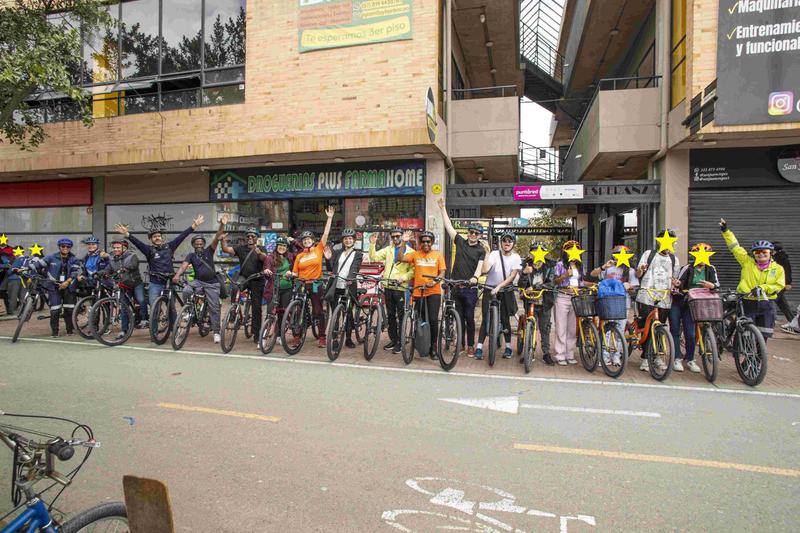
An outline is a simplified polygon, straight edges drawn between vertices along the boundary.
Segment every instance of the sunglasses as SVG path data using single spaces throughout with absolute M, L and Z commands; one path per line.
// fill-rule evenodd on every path
M 759 250 L 754 250 L 753 254 L 768 254 L 771 252 L 767 249 L 763 249 Z
M 471 235 L 481 235 L 481 232 L 479 231 L 470 230 L 469 233 Z
M 400 234 L 393 234 L 392 233 L 391 238 L 396 239 L 398 239 L 402 237 L 402 235 Z
M 433 241 L 429 240 L 425 239 L 427 240 L 421 240 L 420 243 L 423 244 L 431 244 L 432 242 Z

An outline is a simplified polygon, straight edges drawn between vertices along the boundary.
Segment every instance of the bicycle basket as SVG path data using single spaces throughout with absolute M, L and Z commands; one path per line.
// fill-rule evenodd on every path
M 581 317 L 588 317 L 596 315 L 596 304 L 597 298 L 596 294 L 585 294 L 585 295 L 572 296 L 572 303 L 576 316 Z
M 615 295 L 617 296 L 609 296 L 597 299 L 596 306 L 597 315 L 604 320 L 622 320 L 627 318 L 627 300 L 626 296 Z
M 706 289 L 690 289 L 688 297 L 688 303 L 691 315 L 695 322 L 717 322 L 722 320 L 723 316 L 723 304 L 720 296 Z

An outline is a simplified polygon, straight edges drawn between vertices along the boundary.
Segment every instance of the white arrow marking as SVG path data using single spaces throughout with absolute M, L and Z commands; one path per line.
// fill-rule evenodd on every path
M 656 418 L 660 418 L 662 414 L 654 412 L 635 411 L 623 410 L 617 410 L 590 408 L 572 407 L 548 405 L 530 404 L 522 404 L 521 407 L 531 409 L 561 411 L 587 413 L 592 414 L 602 414 L 628 416 L 632 416 Z
M 440 398 L 441 401 L 486 409 L 494 411 L 512 414 L 518 414 L 519 408 L 519 398 L 516 396 L 508 397 L 476 398 Z

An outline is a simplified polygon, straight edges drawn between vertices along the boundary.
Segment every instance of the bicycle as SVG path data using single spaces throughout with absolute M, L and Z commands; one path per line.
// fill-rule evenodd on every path
M 668 327 L 666 323 L 660 321 L 658 317 L 659 308 L 655 305 L 647 316 L 643 327 L 639 329 L 638 322 L 640 317 L 637 304 L 633 323 L 629 324 L 626 339 L 629 355 L 637 347 L 643 350 L 644 358 L 648 361 L 649 371 L 652 377 L 659 381 L 665 380 L 672 372 L 675 349 L 673 340 Z M 642 290 L 646 291 L 656 305 L 671 293 L 669 289 L 653 289 L 640 287 L 634 294 Z
M 376 328 L 380 331 L 382 318 L 380 313 L 370 316 L 370 305 L 365 305 L 362 297 L 366 296 L 367 288 L 356 287 L 356 292 L 354 296 L 350 288 L 354 283 L 365 282 L 376 283 L 376 279 L 359 275 L 354 279 L 350 279 L 334 276 L 336 279 L 343 280 L 345 284 L 345 289 L 342 295 L 338 298 L 332 314 L 327 326 L 326 351 L 329 359 L 334 362 L 340 354 L 347 330 L 352 329 L 355 333 L 357 341 L 364 344 L 364 353 L 367 360 L 371 359 L 377 348 L 378 340 L 376 335 L 370 347 L 365 344 L 367 329 Z M 376 320 L 374 325 L 370 320 Z
M 537 346 L 537 339 L 538 321 L 535 313 L 537 307 L 543 305 L 543 299 L 544 293 L 553 290 L 552 285 L 545 285 L 538 289 L 531 286 L 524 288 L 518 288 L 523 298 L 523 302 L 528 304 L 526 309 L 518 323 L 517 340 L 517 355 L 522 355 L 524 368 L 526 374 L 531 372 L 534 358 L 534 354 Z
M 149 324 L 151 341 L 158 345 L 162 345 L 168 340 L 171 331 L 170 318 L 170 312 L 174 312 L 177 301 L 177 306 L 182 308 L 184 303 L 172 280 L 172 274 L 168 274 L 155 272 L 149 272 L 149 276 L 160 281 L 164 286 L 161 292 L 154 302 L 150 302 L 150 307 Z
M 474 286 L 470 285 L 469 280 L 457 280 L 436 277 L 432 278 L 442 283 L 442 293 L 441 318 L 438 325 L 437 340 L 437 353 L 440 365 L 444 371 L 450 371 L 456 364 L 464 347 L 462 339 L 461 318 L 457 310 L 455 300 L 453 296 L 453 289 L 460 288 L 471 288 L 477 290 Z
M 706 289 L 698 289 L 703 292 L 702 297 L 697 296 L 697 288 L 686 291 L 682 291 L 686 296 L 690 312 L 695 325 L 696 350 L 701 360 L 704 375 L 709 382 L 713 383 L 716 379 L 718 372 L 718 364 L 721 358 L 717 342 L 716 328 L 723 318 L 723 303 L 716 291 L 710 291 Z
M 88 459 L 93 449 L 99 446 L 89 426 L 63 418 L 5 413 L 0 410 L 0 418 L 13 417 L 34 418 L 65 421 L 76 425 L 69 439 L 35 430 L 31 430 L 0 422 L 0 441 L 12 450 L 13 456 L 11 489 L 13 510 L 0 518 L 0 522 L 25 506 L 24 510 L 9 523 L 0 529 L 0 533 L 77 533 L 81 531 L 96 531 L 101 524 L 113 526 L 115 531 L 128 530 L 126 506 L 120 502 L 105 503 L 80 512 L 62 524 L 63 514 L 54 508 L 55 503 L 65 488 L 70 485 Z M 56 459 L 65 463 L 74 457 L 76 447 L 86 447 L 86 452 L 79 464 L 66 475 L 55 470 Z M 57 485 L 62 485 L 61 489 L 48 506 L 41 495 Z M 34 486 L 45 480 L 54 481 L 50 486 L 41 491 L 34 490 Z M 78 438 L 74 435 L 79 431 L 86 433 L 86 438 Z M 42 437 L 43 441 L 33 440 Z
M 278 334 L 278 319 L 279 313 L 284 310 L 280 308 L 279 285 L 279 280 L 276 278 L 273 284 L 273 291 L 271 301 L 263 320 L 259 332 L 259 341 L 258 345 L 261 352 L 265 355 L 269 354 L 273 350 L 277 340 Z
M 97 300 L 90 309 L 88 322 L 93 338 L 102 344 L 110 347 L 122 345 L 129 339 L 135 329 L 136 317 L 140 312 L 139 304 L 133 296 L 132 290 L 122 288 L 119 284 L 120 272 L 116 272 L 109 274 L 96 274 L 101 279 L 111 279 L 116 281 L 115 287 L 107 297 Z M 124 300 L 122 294 L 127 291 Z
M 320 325 L 317 319 L 312 315 L 310 296 L 306 285 L 318 282 L 322 283 L 326 278 L 317 280 L 298 278 L 293 278 L 292 283 L 292 297 L 284 313 L 280 328 L 282 345 L 288 355 L 293 355 L 299 352 L 303 347 L 309 326 L 311 327 L 313 335 L 319 339 Z
M 364 333 L 364 356 L 367 361 L 371 361 L 377 351 L 381 335 L 386 328 L 386 324 L 384 312 L 385 296 L 385 287 L 400 288 L 403 284 L 396 280 L 381 278 L 375 278 L 364 276 L 364 278 L 375 283 L 375 292 L 371 295 L 368 290 L 361 298 L 361 304 L 368 306 L 366 327 Z
M 25 323 L 29 321 L 34 311 L 38 306 L 37 299 L 42 302 L 42 283 L 45 278 L 36 272 L 34 268 L 29 268 L 20 269 L 19 274 L 22 286 L 26 289 L 24 299 L 17 317 L 18 323 L 12 338 L 12 343 L 17 342 Z
M 500 309 L 501 302 L 496 294 L 491 294 L 489 306 L 487 333 L 489 338 L 487 351 L 488 359 L 488 363 L 491 368 L 494 365 L 496 360 L 497 350 L 502 349 L 502 342 L 503 338 L 500 334 L 506 332 L 501 330 Z M 494 286 L 483 284 L 477 285 L 482 289 L 494 289 Z M 485 291 L 482 291 L 481 298 L 485 297 Z M 513 290 L 513 287 L 500 291 Z M 487 321 L 487 316 L 482 318 Z
M 193 326 L 197 325 L 199 335 L 203 337 L 207 336 L 211 330 L 210 316 L 206 299 L 205 294 L 200 292 L 194 286 L 190 285 L 191 295 L 180 311 L 173 327 L 171 335 L 171 343 L 174 350 L 180 350 L 184 345 Z
M 415 298 L 412 291 L 412 296 L 407 300 L 401 327 L 401 354 L 404 362 L 407 366 L 413 360 L 415 348 L 418 351 L 421 357 L 427 357 L 430 347 L 428 338 L 428 346 L 417 346 L 417 332 L 420 318 L 417 312 L 414 304 Z M 420 289 L 420 300 L 424 299 L 426 290 L 423 285 Z M 427 322 L 427 306 L 423 305 L 421 307 L 424 311 Z M 418 349 L 423 348 L 423 350 Z
M 246 339 L 252 337 L 252 327 L 250 323 L 252 319 L 251 305 L 249 295 L 249 291 L 246 287 L 249 282 L 260 278 L 265 275 L 261 272 L 257 272 L 240 281 L 231 281 L 232 287 L 232 303 L 227 312 L 221 326 L 221 341 L 220 345 L 223 353 L 228 353 L 233 349 L 239 329 L 244 325 Z M 262 295 L 257 296 L 259 303 Z M 245 296 L 244 303 L 242 305 L 242 297 Z
M 73 310 L 73 323 L 76 331 L 83 339 L 90 340 L 93 338 L 89 321 L 89 316 L 91 308 L 96 301 L 111 295 L 112 290 L 98 279 L 94 276 L 90 279 L 93 284 L 92 289 L 90 294 L 79 299 L 76 304 Z
M 746 316 L 744 310 L 745 295 L 730 290 L 723 297 L 724 314 L 722 321 L 716 326 L 717 344 L 732 353 L 737 371 L 743 382 L 749 386 L 754 387 L 760 384 L 765 378 L 767 371 L 768 357 L 765 339 L 753 320 Z

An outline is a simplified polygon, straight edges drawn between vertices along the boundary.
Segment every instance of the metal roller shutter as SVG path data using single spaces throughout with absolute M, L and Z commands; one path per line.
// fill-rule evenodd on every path
M 717 253 L 712 258 L 724 288 L 735 288 L 739 280 L 740 268 L 725 246 L 718 224 L 720 218 L 725 218 L 742 246 L 748 248 L 754 240 L 763 239 L 782 242 L 792 264 L 794 278 L 800 276 L 800 188 L 768 188 L 764 189 L 746 188 L 739 189 L 691 190 L 689 198 L 689 243 L 709 242 Z M 800 286 L 787 293 L 788 298 L 793 307 L 800 304 Z M 779 323 L 783 323 L 783 317 L 779 315 Z M 795 278 L 794 285 L 798 285 L 799 280 Z

